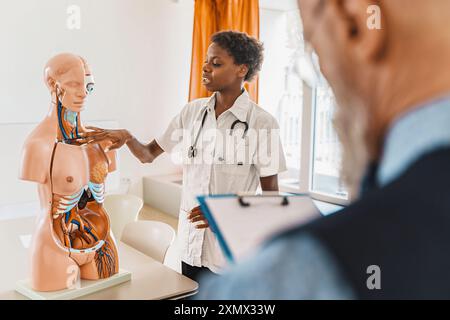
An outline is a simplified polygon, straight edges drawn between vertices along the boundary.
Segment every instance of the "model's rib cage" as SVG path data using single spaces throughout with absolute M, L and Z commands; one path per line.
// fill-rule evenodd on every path
M 97 203 L 103 203 L 104 201 L 104 184 L 97 184 L 89 181 L 88 184 L 88 186 L 92 194 L 92 195 Z
M 84 191 L 88 189 L 91 193 L 96 202 L 100 204 L 104 202 L 104 190 L 105 192 L 104 184 L 99 184 L 93 183 L 89 181 L 87 187 L 81 189 L 75 194 L 67 196 L 63 196 L 55 194 L 53 196 L 52 215 L 54 219 L 58 218 L 61 215 L 71 211 L 75 206 L 77 206 L 82 196 Z

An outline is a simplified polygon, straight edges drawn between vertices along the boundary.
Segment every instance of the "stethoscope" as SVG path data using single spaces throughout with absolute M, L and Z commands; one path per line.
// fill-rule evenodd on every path
M 189 147 L 188 152 L 188 157 L 190 158 L 194 158 L 196 157 L 198 152 L 197 147 L 197 142 L 200 134 L 205 122 L 207 114 L 207 109 L 205 109 L 200 128 L 198 130 L 194 140 L 194 144 Z M 247 122 L 238 120 L 236 120 L 232 123 L 231 128 L 230 135 L 232 135 L 234 129 L 237 124 L 242 124 L 245 126 L 242 138 L 244 138 L 249 127 Z

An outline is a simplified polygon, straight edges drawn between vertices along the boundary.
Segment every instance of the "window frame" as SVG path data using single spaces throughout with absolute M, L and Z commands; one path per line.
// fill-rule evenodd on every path
M 306 193 L 310 195 L 313 199 L 339 205 L 344 206 L 348 205 L 353 197 L 349 191 L 348 195 L 348 199 L 343 198 L 330 195 L 330 194 L 313 191 L 312 187 L 313 177 L 314 137 L 316 121 L 315 123 L 316 101 L 316 92 L 317 88 L 312 88 L 303 80 L 303 107 L 301 121 L 301 129 L 300 162 L 300 168 L 299 187 L 294 187 L 291 185 L 280 183 L 280 190 L 285 192 Z

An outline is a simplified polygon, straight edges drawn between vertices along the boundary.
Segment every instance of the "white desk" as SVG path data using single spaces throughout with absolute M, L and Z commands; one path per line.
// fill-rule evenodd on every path
M 156 299 L 172 299 L 194 295 L 198 289 L 197 283 L 123 243 L 118 243 L 120 267 L 133 273 L 130 281 L 84 297 L 82 299 L 110 300 L 125 299 L 151 300 Z M 28 277 L 28 250 L 24 248 L 19 236 L 33 234 L 35 217 L 0 221 L 0 253 L 2 257 L 0 268 L 0 299 L 27 299 L 14 290 L 15 282 Z

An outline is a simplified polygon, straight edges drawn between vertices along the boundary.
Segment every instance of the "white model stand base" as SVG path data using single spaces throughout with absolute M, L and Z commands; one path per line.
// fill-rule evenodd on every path
M 106 279 L 94 280 L 81 280 L 79 287 L 72 289 L 66 289 L 58 291 L 46 292 L 41 292 L 31 289 L 30 280 L 21 280 L 17 282 L 15 290 L 21 294 L 33 300 L 69 300 L 79 298 L 105 289 L 131 280 L 131 272 L 121 269 L 120 269 L 118 273 L 111 277 Z

